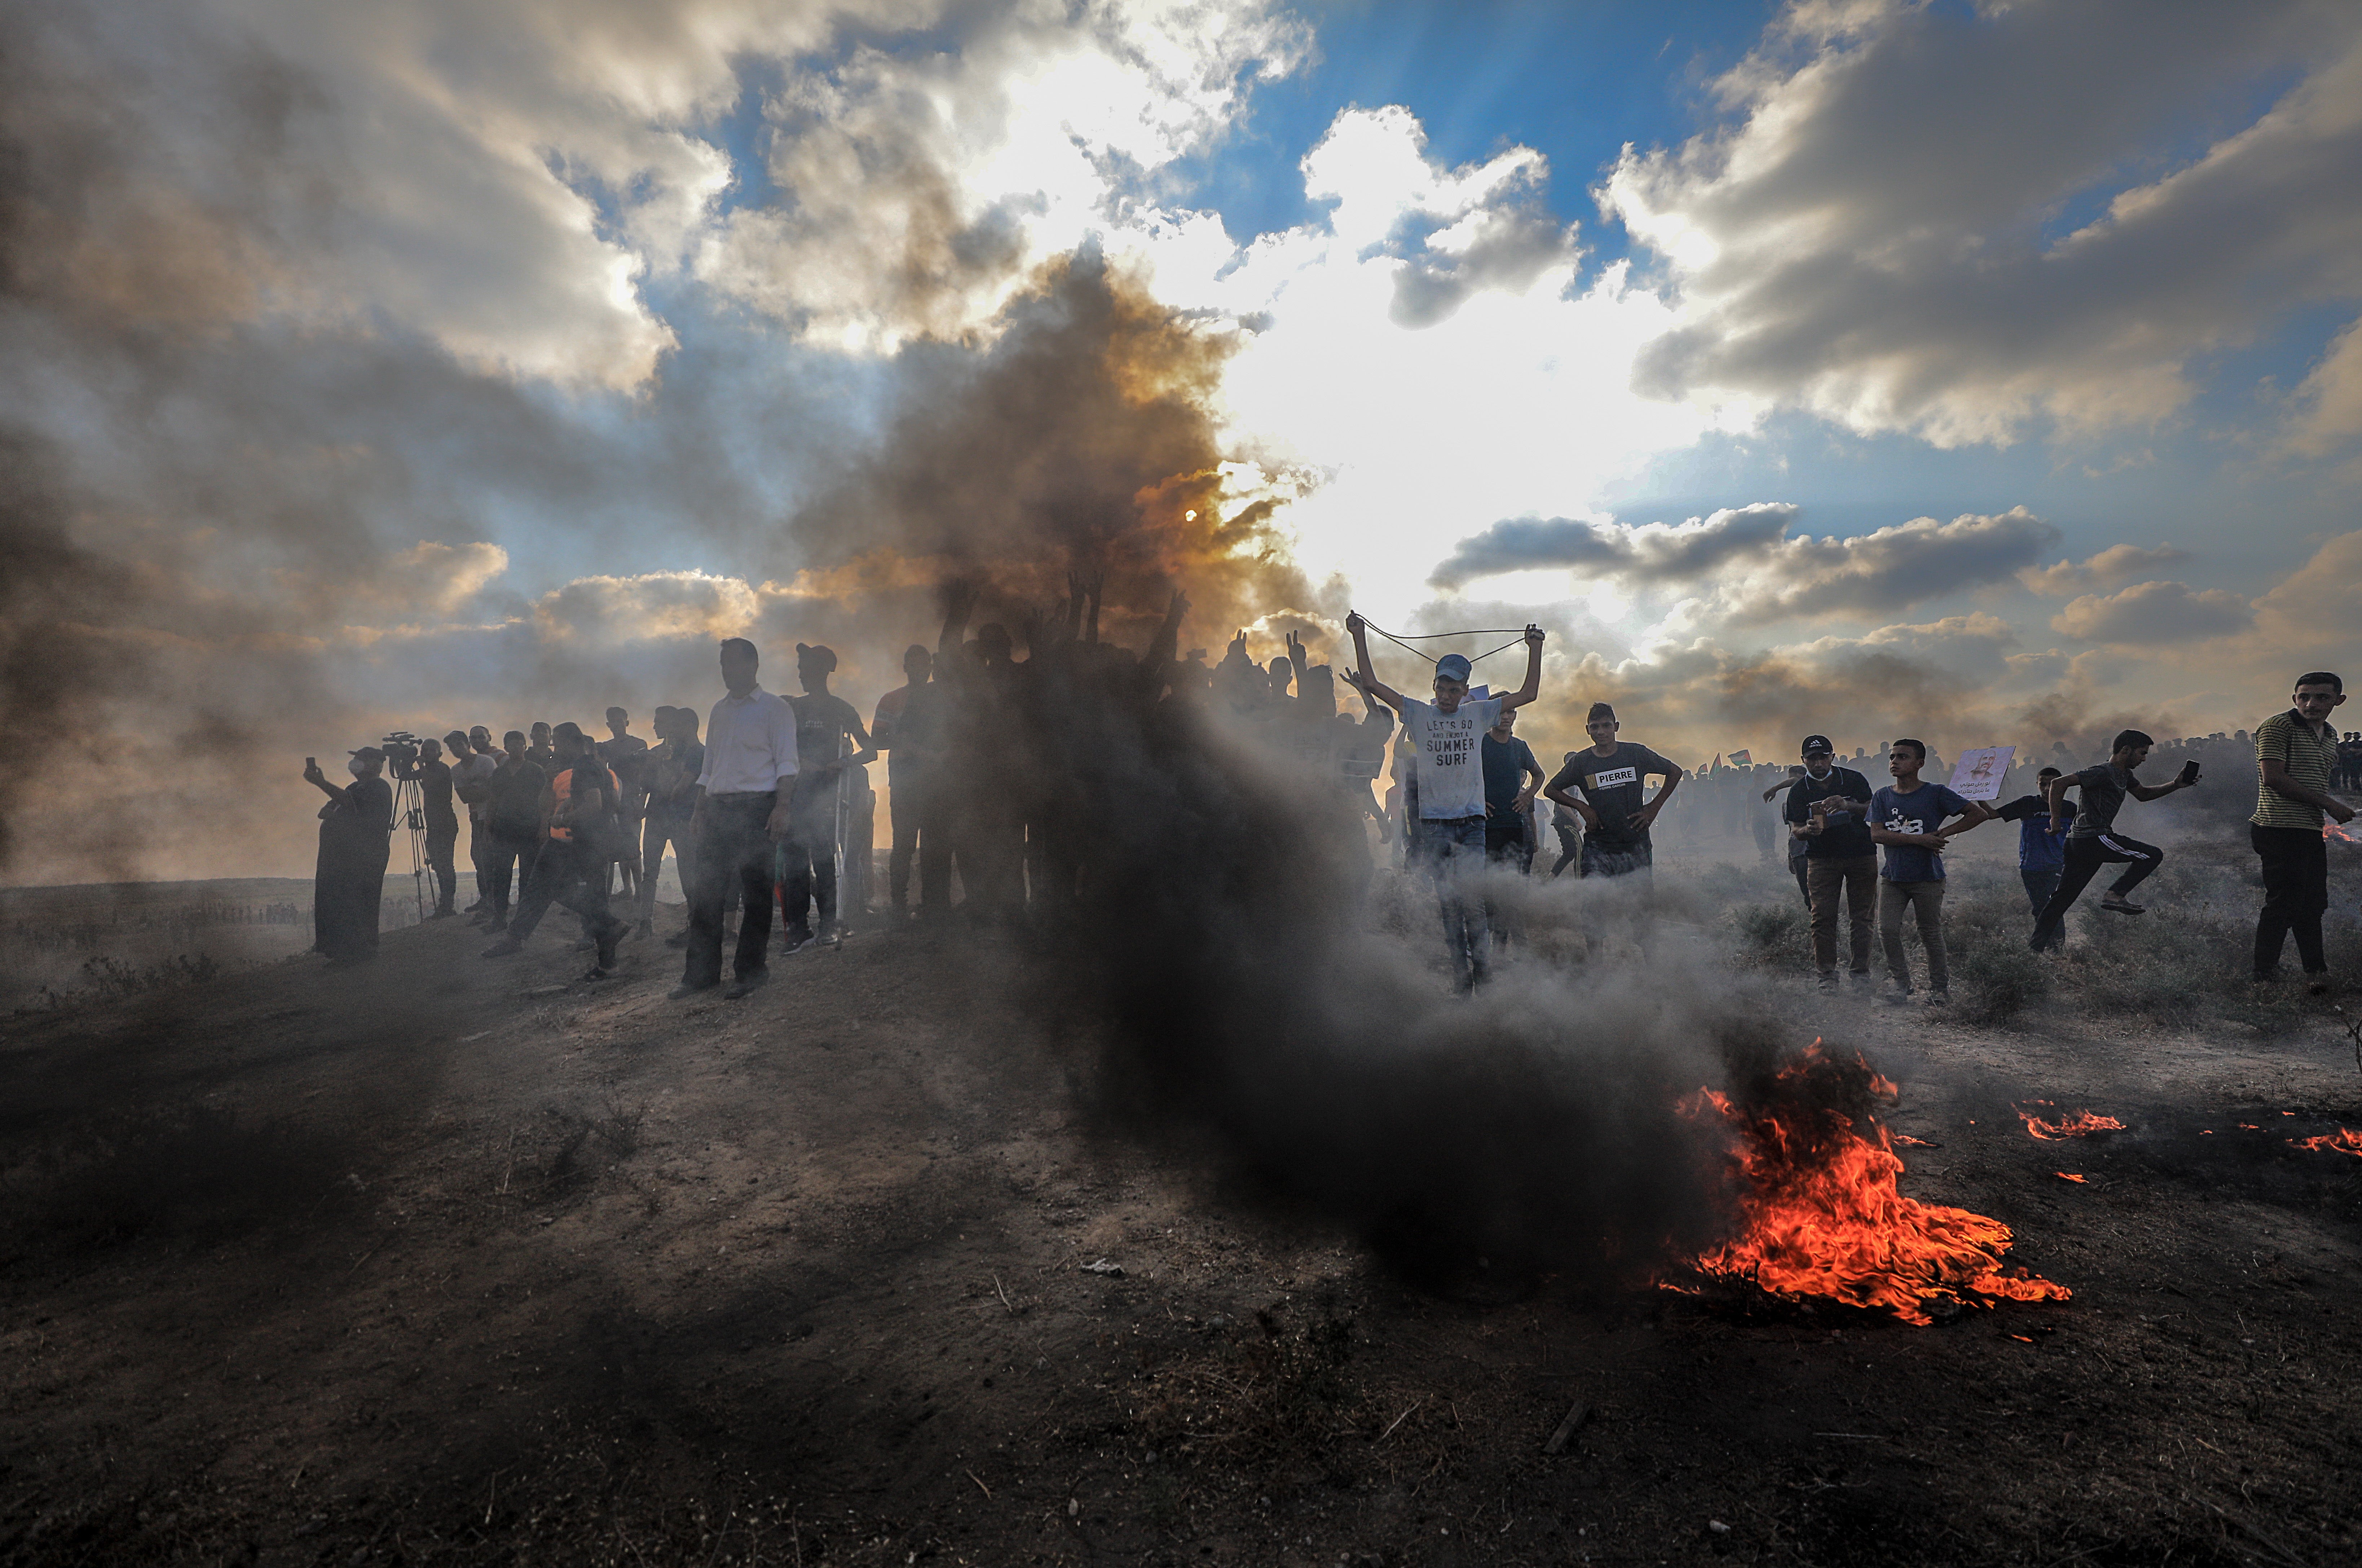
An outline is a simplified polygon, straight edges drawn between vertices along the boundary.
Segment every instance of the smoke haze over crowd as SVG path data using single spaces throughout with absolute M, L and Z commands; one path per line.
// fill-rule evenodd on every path
M 0 875 L 28 882 L 291 870 L 306 859 L 310 809 L 294 767 L 401 726 L 426 732 L 711 700 L 713 639 L 747 634 L 782 668 L 794 640 L 833 645 L 856 701 L 893 684 L 900 646 L 933 636 L 944 577 L 982 578 L 986 617 L 1018 622 L 1079 569 L 1108 573 L 1111 634 L 1137 642 L 1176 585 L 1198 603 L 1184 646 L 1302 629 L 1325 656 L 1350 600 L 1400 630 L 1542 622 L 1555 635 L 1536 743 L 1574 744 L 1573 712 L 1597 697 L 1646 707 L 1651 739 L 1695 762 L 1736 746 L 1783 751 L 1841 702 L 1861 734 L 1925 731 L 1940 745 L 2090 736 L 2131 713 L 2160 732 L 2247 723 L 2251 685 L 2331 653 L 2355 628 L 2356 538 L 2329 499 L 2351 452 L 2352 247 L 2316 177 L 2347 149 L 2356 28 L 2338 8 L 2290 3 L 2131 52 L 2039 6 L 1961 23 L 1904 6 L 1805 7 L 1694 47 L 1686 116 L 1545 152 L 1514 122 L 1474 146 L 1344 72 L 1358 22 L 1267 4 L 676 5 L 657 8 L 406 4 L 358 15 L 240 0 L 131 15 L 26 0 L 0 67 L 0 608 L 6 608 Z M 1960 27 L 1979 81 L 2055 57 L 2082 61 L 2103 109 L 2052 127 L 2074 155 L 1962 188 L 1961 214 L 2014 236 L 2066 196 L 2106 211 L 2059 240 L 2084 275 L 2118 279 L 2106 321 L 2036 344 L 1951 326 L 1899 337 L 1900 306 L 1840 342 L 1795 279 L 1864 258 L 1915 196 L 1879 167 L 1830 173 L 1827 149 L 1899 134 L 1882 107 Z M 2262 171 L 2238 213 L 2270 245 L 2177 273 L 2169 237 L 2216 209 L 2232 167 Z M 2203 353 L 2279 343 L 2261 425 L 2214 412 Z M 2201 57 L 2260 94 L 2180 125 L 2165 109 Z M 2302 299 L 2331 315 L 2286 341 L 2262 305 L 2201 307 L 2193 292 Z M 2256 458 L 2191 473 L 2158 450 L 2170 420 Z M 1792 270 L 1761 264 L 1796 203 L 1838 215 Z M 2271 508 L 2259 547 L 2209 550 L 2206 530 L 2241 504 Z M 1901 257 L 1898 299 L 1943 286 L 1940 267 Z M 2039 290 L 2043 268 L 2012 263 L 2007 304 Z M 1833 473 L 1892 461 L 1869 490 Z

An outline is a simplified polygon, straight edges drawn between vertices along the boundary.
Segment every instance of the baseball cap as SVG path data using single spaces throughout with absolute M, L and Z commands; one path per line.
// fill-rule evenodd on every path
M 1834 746 L 1827 736 L 1816 734 L 1805 736 L 1801 745 L 1801 755 L 1808 756 L 1816 753 L 1834 754 Z
M 1438 660 L 1435 672 L 1438 677 L 1450 679 L 1465 683 L 1469 680 L 1472 671 L 1471 662 L 1466 657 L 1457 654 L 1447 654 Z
M 385 753 L 377 745 L 366 745 L 348 753 L 350 756 L 370 761 L 384 761 Z

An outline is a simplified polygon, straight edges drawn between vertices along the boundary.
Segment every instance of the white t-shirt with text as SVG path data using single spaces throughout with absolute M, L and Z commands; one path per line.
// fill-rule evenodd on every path
M 1481 736 L 1499 722 L 1502 700 L 1463 700 L 1451 714 L 1443 713 L 1431 703 L 1406 698 L 1402 714 L 1405 731 L 1415 758 L 1420 819 L 1433 821 L 1485 816 L 1485 805 L 1480 748 Z

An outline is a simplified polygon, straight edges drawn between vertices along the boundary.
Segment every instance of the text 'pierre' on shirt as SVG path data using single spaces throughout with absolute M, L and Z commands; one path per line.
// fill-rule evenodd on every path
M 1504 701 L 1500 699 L 1463 700 L 1451 713 L 1445 713 L 1432 704 L 1406 697 L 1403 706 L 1404 730 L 1415 754 L 1419 818 L 1428 821 L 1452 821 L 1486 815 L 1479 744 L 1484 733 L 1497 724 Z
M 2321 830 L 2324 817 L 2321 808 L 2283 796 L 2261 781 L 2262 767 L 2268 759 L 2282 762 L 2289 783 L 2320 793 L 2328 792 L 2339 746 L 2334 730 L 2324 724 L 2317 730 L 2292 709 L 2273 714 L 2255 730 L 2258 773 L 2258 803 L 2250 822 L 2257 826 Z
M 760 793 L 774 791 L 779 779 L 798 773 L 797 716 L 786 700 L 756 687 L 744 696 L 725 696 L 712 707 L 706 728 L 704 766 L 698 782 L 708 795 Z
M 1604 848 L 1630 848 L 1651 844 L 1648 828 L 1632 828 L 1628 820 L 1645 805 L 1645 779 L 1652 776 L 1671 779 L 1682 771 L 1677 765 L 1639 743 L 1618 741 L 1609 755 L 1602 756 L 1595 746 L 1566 754 L 1564 765 L 1546 788 L 1556 790 L 1578 789 L 1599 818 L 1599 826 L 1591 832 L 1591 841 Z

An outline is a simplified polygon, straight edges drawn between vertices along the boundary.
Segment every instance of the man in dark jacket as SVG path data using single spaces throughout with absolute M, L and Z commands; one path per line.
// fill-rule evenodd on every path
M 376 745 L 352 751 L 348 767 L 354 782 L 341 787 L 330 783 L 314 758 L 307 757 L 304 777 L 329 798 L 321 812 L 315 893 L 315 949 L 338 966 L 359 963 L 376 956 L 383 878 L 389 858 L 393 792 L 383 777 L 385 756 Z
M 1826 735 L 1807 735 L 1801 747 L 1805 773 L 1789 791 L 1783 815 L 1793 836 L 1805 841 L 1814 958 L 1823 989 L 1838 989 L 1836 935 L 1841 899 L 1849 918 L 1850 972 L 1859 983 L 1869 983 L 1877 880 L 1877 856 L 1868 823 L 1873 791 L 1865 777 L 1852 768 L 1835 766 L 1833 745 Z

